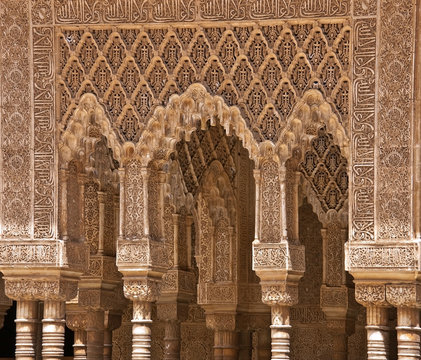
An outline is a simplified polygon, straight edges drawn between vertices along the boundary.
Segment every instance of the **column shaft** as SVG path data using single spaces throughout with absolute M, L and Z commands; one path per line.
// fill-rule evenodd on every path
M 252 356 L 252 349 L 251 332 L 247 330 L 243 330 L 239 335 L 239 360 L 249 360 Z
M 74 331 L 74 343 L 73 347 L 74 351 L 74 360 L 87 360 L 86 347 L 86 334 L 85 330 L 81 329 L 78 329 Z
M 262 329 L 257 331 L 257 348 L 256 350 L 258 359 L 270 359 L 271 357 L 271 331 L 268 327 L 268 329 Z
M 419 328 L 420 322 L 419 309 L 406 307 L 398 307 L 397 312 L 398 321 L 396 331 L 397 329 L 398 353 L 398 360 L 409 360 L 420 359 L 420 326 Z
M 58 300 L 46 300 L 44 303 L 44 317 L 42 321 L 43 325 L 43 341 L 42 358 L 54 360 L 62 359 L 64 355 L 64 344 L 65 322 L 65 302 Z
M 112 330 L 105 330 L 104 333 L 104 360 L 111 360 L 112 358 Z
M 180 323 L 176 320 L 170 320 L 165 322 L 165 326 L 164 349 L 164 360 L 180 360 Z
M 214 337 L 214 360 L 238 360 L 238 335 L 235 331 L 221 330 L 215 330 Z
M 38 304 L 36 301 L 31 301 L 23 300 L 21 301 L 17 301 L 17 311 L 15 323 L 16 323 L 16 359 L 21 360 L 34 360 L 36 355 L 36 338 L 38 318 L 37 316 Z
M 150 350 L 151 346 L 151 331 L 150 327 L 152 322 L 151 317 L 151 310 L 152 304 L 148 302 L 135 300 L 133 303 L 133 317 L 132 324 L 133 322 L 132 335 L 133 335 L 132 342 L 133 346 L 132 351 L 132 360 L 151 360 L 151 354 Z
M 388 323 L 388 309 L 384 307 L 374 306 L 367 306 L 367 324 L 366 328 L 367 332 L 367 353 L 368 355 L 367 360 L 388 360 L 389 356 L 389 328 L 387 327 Z
M 92 311 L 88 313 L 88 319 L 86 332 L 87 336 L 87 360 L 97 360 L 103 358 L 104 348 L 104 311 Z
M 290 310 L 289 306 L 279 305 L 275 305 L 271 307 L 272 319 L 271 331 L 272 345 L 272 360 L 279 359 L 290 359 L 290 331 L 291 327 L 290 322 Z

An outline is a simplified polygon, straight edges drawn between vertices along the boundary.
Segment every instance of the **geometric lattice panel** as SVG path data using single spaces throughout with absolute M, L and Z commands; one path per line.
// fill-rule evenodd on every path
M 276 142 L 289 114 L 304 91 L 310 88 L 318 88 L 332 105 L 345 128 L 349 126 L 349 87 L 350 29 L 342 19 L 328 22 L 279 22 L 275 25 L 258 26 L 254 24 L 236 25 L 220 23 L 213 25 L 150 27 L 145 26 L 129 27 L 96 27 L 72 29 L 60 28 L 58 36 L 59 50 L 58 54 L 60 93 L 60 121 L 66 122 L 83 94 L 89 92 L 97 95 L 122 142 L 139 140 L 141 132 L 156 106 L 165 105 L 172 94 L 184 92 L 192 83 L 201 82 L 210 93 L 221 95 L 229 106 L 237 105 L 258 141 L 270 140 Z
M 312 188 L 320 202 L 323 209 L 326 212 L 332 209 L 338 211 L 341 209 L 347 197 L 348 187 L 347 160 L 341 154 L 339 146 L 334 144 L 332 135 L 327 133 L 325 125 L 318 130 L 318 136 L 311 141 L 311 148 L 305 153 L 304 158 L 300 165 L 300 169 L 304 176 L 309 182 Z

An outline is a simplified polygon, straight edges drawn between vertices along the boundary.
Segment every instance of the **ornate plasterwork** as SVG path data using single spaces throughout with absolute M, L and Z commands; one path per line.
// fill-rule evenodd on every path
M 350 220 L 350 228 L 351 240 L 358 241 L 373 241 L 375 237 L 374 229 L 375 225 L 374 203 L 375 195 L 374 191 L 375 133 L 376 107 L 376 17 L 358 19 L 354 20 L 353 33 L 354 48 L 353 55 L 353 102 L 351 128 L 352 153 L 350 159 L 350 212 L 352 216 Z M 366 9 L 374 7 L 374 11 L 369 15 L 376 15 L 377 2 L 358 1 L 360 7 L 356 6 L 355 11 Z
M 413 90 L 414 72 L 413 68 L 415 43 L 414 42 L 416 6 L 414 1 L 397 1 L 387 0 L 380 3 L 380 40 L 379 54 L 378 113 L 377 140 L 378 156 L 376 173 L 377 181 L 376 208 L 378 239 L 388 241 L 409 240 L 413 237 L 412 222 L 412 179 L 414 175 L 412 171 L 412 138 L 411 131 L 413 120 Z
M 2 36 L 0 42 L 1 58 L 0 63 L 2 69 L 0 79 L 1 109 L 0 113 L 1 127 L 1 171 L 2 175 L 1 192 L 1 212 L 2 234 L 3 238 L 14 238 L 27 239 L 32 237 L 32 214 L 31 216 L 33 185 L 31 180 L 32 168 L 31 145 L 33 133 L 31 126 L 31 94 L 30 83 L 26 80 L 31 78 L 30 67 L 30 25 L 29 2 L 21 3 L 14 1 L 3 1 L 0 6 L 0 20 Z
M 418 245 L 414 244 L 379 245 L 378 246 L 362 244 L 356 246 L 350 243 L 349 242 L 345 248 L 346 252 L 346 269 L 350 271 L 356 271 L 359 269 L 385 270 L 390 269 L 399 269 L 412 271 L 417 270 L 419 266 L 418 255 L 419 252 Z
M 167 105 L 171 95 L 184 93 L 189 86 L 197 82 L 203 84 L 211 95 L 220 95 L 228 106 L 238 106 L 242 116 L 257 141 L 277 142 L 292 110 L 305 91 L 312 88 L 319 88 L 335 110 L 343 126 L 348 130 L 349 116 L 349 87 L 350 27 L 342 19 L 335 22 L 284 23 L 263 26 L 257 30 L 253 23 L 246 26 L 226 24 L 186 27 L 173 26 L 160 28 L 139 26 L 135 28 L 117 27 L 85 28 L 78 30 L 63 27 L 59 34 L 59 69 L 61 122 L 66 123 L 71 116 L 82 95 L 87 92 L 95 93 L 103 105 L 117 135 L 121 142 L 137 142 L 155 108 Z
M 8 297 L 15 300 L 20 300 L 24 299 L 29 300 L 59 300 L 64 301 L 72 299 L 76 296 L 78 284 L 77 281 L 61 280 L 49 280 L 17 279 L 13 279 L 5 278 L 5 292 Z
M 257 271 L 262 270 L 267 270 L 271 269 L 276 270 L 282 270 L 305 271 L 305 264 L 304 247 L 302 246 L 293 245 L 286 243 L 265 243 L 255 244 L 253 247 L 253 270 Z
M 351 4 L 349 0 L 332 0 L 320 2 L 314 2 L 310 0 L 297 0 L 278 2 L 268 2 L 260 0 L 249 2 L 232 3 L 225 0 L 199 0 L 187 1 L 177 0 L 166 2 L 162 0 L 156 1 L 146 0 L 148 1 L 126 0 L 118 2 L 116 0 L 110 1 L 101 0 L 91 5 L 85 0 L 55 0 L 54 5 L 54 15 L 56 23 L 67 24 L 80 24 L 87 23 L 91 24 L 106 23 L 139 23 L 190 22 L 204 20 L 228 20 L 233 21 L 248 20 L 327 17 L 332 16 L 337 17 L 350 15 Z

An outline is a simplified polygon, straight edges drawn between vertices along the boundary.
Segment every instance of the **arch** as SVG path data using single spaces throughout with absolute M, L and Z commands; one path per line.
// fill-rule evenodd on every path
M 102 135 L 107 139 L 107 146 L 112 150 L 114 158 L 120 162 L 123 155 L 125 146 L 120 144 L 109 120 L 105 114 L 103 107 L 99 103 L 95 95 L 88 93 L 83 95 L 75 111 L 66 128 L 61 134 L 59 144 L 59 151 L 61 160 L 67 165 L 72 159 L 78 159 L 86 163 L 91 151 L 94 151 L 96 142 L 100 140 Z
M 220 96 L 211 96 L 202 84 L 192 84 L 182 95 L 172 95 L 166 107 L 158 107 L 149 121 L 136 147 L 136 153 L 140 155 L 147 164 L 153 158 L 159 157 L 165 159 L 174 151 L 177 143 L 185 136 L 186 140 L 190 140 L 190 134 L 197 129 L 206 129 L 206 124 L 208 120 L 212 126 L 218 121 L 225 130 L 228 135 L 235 134 L 241 141 L 243 145 L 249 152 L 251 159 L 258 163 L 260 147 L 241 115 L 239 110 L 236 106 L 228 107 Z
M 317 136 L 317 131 L 321 126 L 326 125 L 327 130 L 333 137 L 335 142 L 340 148 L 343 155 L 348 159 L 350 158 L 349 140 L 345 130 L 333 111 L 331 106 L 324 98 L 321 92 L 314 89 L 307 91 L 296 105 L 287 120 L 287 124 L 281 133 L 281 135 L 276 145 L 277 152 L 282 163 L 292 157 L 293 151 L 296 147 L 307 146 L 313 137 Z

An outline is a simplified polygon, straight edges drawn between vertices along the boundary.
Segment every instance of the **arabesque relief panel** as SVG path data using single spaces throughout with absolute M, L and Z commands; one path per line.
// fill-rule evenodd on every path
M 258 141 L 269 140 L 276 143 L 295 104 L 305 91 L 311 88 L 319 88 L 333 106 L 344 128 L 349 127 L 350 55 L 351 30 L 346 20 L 324 21 L 280 22 L 259 26 L 255 23 L 243 24 L 200 24 L 193 26 L 170 25 L 158 27 L 86 27 L 72 28 L 60 27 L 58 34 L 58 73 L 60 112 L 58 119 L 65 128 L 67 119 L 71 117 L 80 97 L 88 91 L 97 95 L 121 141 L 137 142 L 149 118 L 157 106 L 166 104 L 173 93 L 181 94 L 192 84 L 198 82 L 204 84 L 212 95 L 220 95 L 229 106 L 238 106 L 244 119 Z

